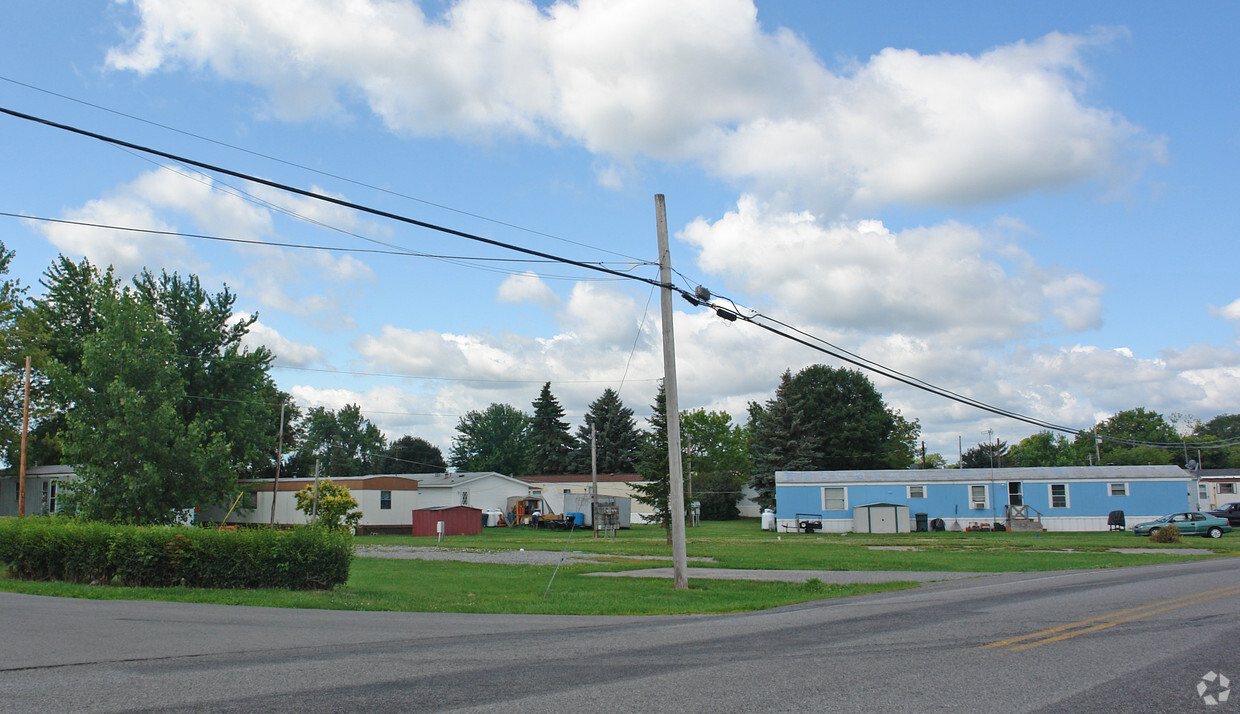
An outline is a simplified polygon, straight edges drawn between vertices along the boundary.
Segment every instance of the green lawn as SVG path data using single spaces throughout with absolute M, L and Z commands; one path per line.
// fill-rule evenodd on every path
M 670 552 L 661 529 L 640 525 L 609 539 L 594 539 L 589 532 L 575 532 L 569 542 L 567 532 L 529 529 L 487 529 L 482 535 L 451 537 L 441 544 L 436 539 L 401 536 L 360 536 L 357 545 L 420 545 L 487 551 L 524 549 L 575 552 L 659 556 L 668 560 L 636 561 L 616 558 L 604 564 L 567 564 L 560 568 L 548 595 L 544 596 L 555 567 L 356 557 L 347 585 L 329 592 L 249 591 L 82 586 L 0 579 L 0 590 L 34 594 L 107 599 L 141 599 L 300 608 L 445 612 L 620 615 L 746 612 L 812 600 L 913 587 L 911 582 L 865 585 L 799 584 L 693 579 L 687 591 L 676 591 L 668 579 L 590 577 L 591 572 L 669 566 Z M 763 533 L 753 519 L 734 522 L 710 522 L 688 530 L 689 556 L 711 558 L 714 562 L 691 562 L 690 566 L 759 569 L 875 570 L 994 572 L 1117 567 L 1240 554 L 1240 534 L 1229 534 L 1218 540 L 1186 539 L 1182 544 L 1159 546 L 1129 533 L 924 533 L 891 535 L 781 534 Z M 1117 554 L 1108 550 L 1117 547 L 1156 548 L 1155 554 Z M 1215 555 L 1174 555 L 1181 548 L 1209 548 Z

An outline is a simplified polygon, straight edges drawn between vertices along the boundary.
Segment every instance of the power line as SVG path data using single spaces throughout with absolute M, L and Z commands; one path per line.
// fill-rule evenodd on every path
M 467 261 L 532 264 L 553 264 L 553 260 L 447 255 L 426 253 L 398 247 L 394 249 L 360 248 L 337 246 L 315 245 L 253 239 L 234 238 L 169 230 L 132 227 L 94 222 L 63 219 L 1 211 L 0 216 L 50 223 L 121 232 L 138 233 L 160 236 L 186 238 L 228 243 L 316 251 L 379 255 L 389 255 L 443 260 L 457 264 Z M 617 280 L 617 278 L 584 278 L 536 273 L 542 279 L 566 279 L 586 281 L 597 280 Z M 509 270 L 499 270 L 503 274 L 519 275 L 529 271 L 518 272 Z M 351 232 L 345 232 L 356 237 L 363 237 Z
M 113 109 L 0 75 L 0 80 L 36 91 L 179 134 L 295 168 L 436 208 L 508 228 L 566 243 L 596 250 L 642 263 L 650 263 L 636 257 L 507 222 L 384 188 L 235 145 Z
M 17 111 L 0 106 L 0 112 L 24 120 L 98 140 L 116 146 L 127 148 L 157 156 L 212 172 L 223 174 L 305 197 L 422 228 L 548 260 L 647 284 L 663 287 L 660 281 L 624 273 L 595 263 L 590 263 L 515 245 L 380 209 L 322 194 L 178 155 Z

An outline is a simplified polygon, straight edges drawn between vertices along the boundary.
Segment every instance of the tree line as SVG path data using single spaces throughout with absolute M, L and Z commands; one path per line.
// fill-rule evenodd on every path
M 80 479 L 59 499 L 69 509 L 91 518 L 128 523 L 170 522 L 186 507 L 223 502 L 236 493 L 238 479 L 314 475 L 316 468 L 325 476 L 489 470 L 509 475 L 589 474 L 595 461 L 599 473 L 635 473 L 645 481 L 638 494 L 667 525 L 668 473 L 666 399 L 660 385 L 643 428 L 611 387 L 592 402 L 574 433 L 548 381 L 527 411 L 499 402 L 460 417 L 448 456 L 427 440 L 407 434 L 389 442 L 355 403 L 336 410 L 316 407 L 303 411 L 270 378 L 273 356 L 265 346 L 251 349 L 242 344 L 258 317 L 234 315 L 235 295 L 226 287 L 212 294 L 192 275 L 144 272 L 128 283 L 88 262 L 58 257 L 41 277 L 42 297 L 28 298 L 25 287 L 6 277 L 14 254 L 0 244 L 0 450 L 9 466 L 17 465 L 21 419 L 23 361 L 29 355 L 33 366 L 30 464 L 72 464 Z M 942 455 L 919 453 L 920 423 L 889 407 L 871 381 L 857 370 L 813 365 L 794 373 L 785 370 L 771 399 L 748 404 L 746 423 L 736 423 L 723 411 L 683 410 L 680 416 L 686 496 L 701 504 L 703 518 L 736 518 L 742 487 L 753 487 L 760 506 L 773 506 L 775 471 L 944 467 Z M 1011 447 L 1001 441 L 979 444 L 962 455 L 962 467 L 995 467 L 1200 462 L 1207 468 L 1240 466 L 1240 447 L 1194 451 L 1155 448 L 1141 443 L 1176 443 L 1185 432 L 1196 442 L 1240 437 L 1240 415 L 1223 415 L 1204 423 L 1138 408 L 1116 414 L 1071 439 L 1043 431 Z

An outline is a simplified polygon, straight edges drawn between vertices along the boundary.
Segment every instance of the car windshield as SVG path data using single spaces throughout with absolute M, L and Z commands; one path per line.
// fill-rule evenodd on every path
M 1156 522 L 1166 522 L 1171 520 L 1176 514 L 1169 514 L 1162 517 L 1158 518 Z

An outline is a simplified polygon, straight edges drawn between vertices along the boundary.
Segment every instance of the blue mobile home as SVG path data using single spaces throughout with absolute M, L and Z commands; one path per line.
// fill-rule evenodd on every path
M 965 528 L 975 525 L 1008 524 L 1009 506 L 1018 507 L 1044 529 L 1056 531 L 1107 530 L 1108 513 L 1122 510 L 1129 525 L 1177 510 L 1198 508 L 1194 479 L 1190 473 L 1176 466 L 1098 466 L 1092 467 L 839 471 L 782 471 L 775 474 L 777 528 L 782 531 L 796 530 L 798 522 L 819 519 L 825 532 L 845 532 L 853 529 L 855 507 L 876 503 L 907 505 L 913 522 L 917 513 Z

